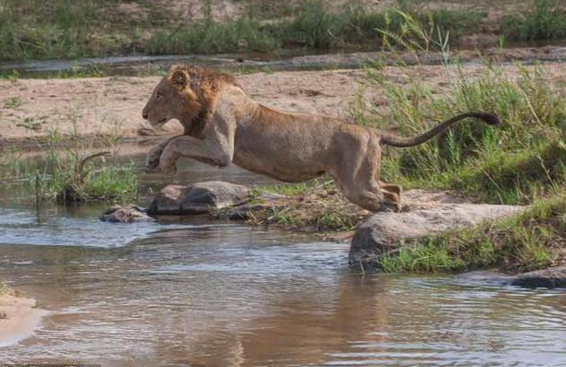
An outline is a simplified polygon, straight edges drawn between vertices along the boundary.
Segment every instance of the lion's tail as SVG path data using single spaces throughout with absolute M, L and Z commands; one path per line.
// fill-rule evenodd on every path
M 440 133 L 444 131 L 452 125 L 465 118 L 472 117 L 483 120 L 485 122 L 490 125 L 500 125 L 500 118 L 496 114 L 489 112 L 469 112 L 467 113 L 463 113 L 443 122 L 426 132 L 418 136 L 409 138 L 405 137 L 401 137 L 389 134 L 383 134 L 381 137 L 381 143 L 391 146 L 400 147 L 409 147 L 421 144 L 429 140 Z

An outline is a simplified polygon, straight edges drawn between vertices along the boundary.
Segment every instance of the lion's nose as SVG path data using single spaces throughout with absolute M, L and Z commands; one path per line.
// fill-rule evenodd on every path
M 143 119 L 147 120 L 148 118 L 148 113 L 145 111 L 143 111 L 142 114 Z

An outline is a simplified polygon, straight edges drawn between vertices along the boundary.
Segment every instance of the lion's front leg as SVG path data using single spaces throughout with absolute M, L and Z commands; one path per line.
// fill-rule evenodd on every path
M 189 136 L 180 136 L 173 139 L 167 144 L 160 157 L 159 167 L 165 174 L 174 174 L 177 170 L 176 161 L 181 157 L 188 157 L 202 162 L 220 167 L 225 167 L 229 165 L 233 157 L 233 143 L 221 138 L 219 139 L 206 139 L 202 140 Z
M 160 167 L 160 162 L 161 156 L 167 145 L 174 139 L 179 136 L 174 136 L 176 137 L 170 138 L 154 147 L 150 150 L 146 157 L 145 166 L 146 170 L 150 171 L 155 170 Z
M 157 146 L 156 146 L 150 150 L 146 157 L 145 166 L 146 170 L 153 170 L 157 169 L 160 163 L 160 159 L 164 149 L 165 149 L 165 145 L 161 144 Z

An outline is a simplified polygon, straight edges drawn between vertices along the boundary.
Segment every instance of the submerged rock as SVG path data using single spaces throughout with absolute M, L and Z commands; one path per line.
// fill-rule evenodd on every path
M 512 285 L 520 286 L 530 288 L 536 288 L 540 287 L 549 288 L 566 288 L 566 265 L 563 266 L 529 272 L 519 275 L 512 283 Z
M 145 209 L 135 205 L 130 205 L 123 207 L 118 205 L 112 207 L 105 212 L 103 214 L 100 218 L 103 221 L 114 223 L 126 223 L 143 222 L 147 222 L 154 221 L 154 219 L 147 215 L 147 213 Z
M 524 209 L 520 206 L 477 204 L 465 203 L 462 198 L 447 192 L 428 192 L 421 190 L 414 190 L 405 193 L 405 198 L 409 203 L 404 206 L 406 211 L 397 213 L 389 212 L 376 213 L 358 227 L 352 240 L 349 257 L 351 263 L 370 262 L 383 254 L 396 249 L 402 247 L 407 240 L 412 240 L 437 234 L 457 228 L 470 227 L 477 225 L 486 220 L 491 220 L 513 214 Z
M 206 214 L 211 211 L 223 209 L 229 207 L 241 205 L 245 203 L 249 200 L 249 192 L 247 187 L 240 185 L 219 181 L 211 181 L 198 183 L 191 185 L 168 185 L 156 196 L 148 209 L 148 213 L 152 214 L 161 215 L 198 214 Z

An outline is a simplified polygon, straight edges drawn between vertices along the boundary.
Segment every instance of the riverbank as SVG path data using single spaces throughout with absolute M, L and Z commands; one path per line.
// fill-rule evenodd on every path
M 36 301 L 22 296 L 12 290 L 6 289 L 0 293 L 0 348 L 14 344 L 32 335 L 34 331 L 39 325 L 46 312 L 36 308 Z
M 161 135 L 172 135 L 181 131 L 181 125 L 174 122 L 167 124 L 160 133 L 155 131 L 141 118 L 141 111 L 161 77 L 116 77 L 65 79 L 24 79 L 0 80 L 0 117 L 3 122 L 0 127 L 0 146 L 17 145 L 24 142 L 45 141 L 55 132 L 63 138 L 71 136 L 139 140 L 144 140 Z M 390 105 L 383 85 L 368 83 L 366 71 L 362 69 L 345 69 L 340 70 L 264 72 L 238 75 L 238 80 L 250 96 L 266 106 L 281 110 L 331 115 L 351 121 L 353 109 L 368 117 L 370 110 L 377 114 L 391 115 Z M 475 64 L 446 66 L 439 65 L 416 65 L 409 67 L 386 66 L 382 73 L 390 85 L 409 86 L 412 80 L 418 80 L 427 88 L 442 93 L 451 87 L 447 80 L 459 74 L 466 78 L 474 79 L 480 76 L 485 66 Z M 544 64 L 544 77 L 557 86 L 566 81 L 566 72 L 561 62 L 549 62 Z M 513 65 L 500 65 L 498 70 L 512 79 L 520 78 L 521 70 Z

